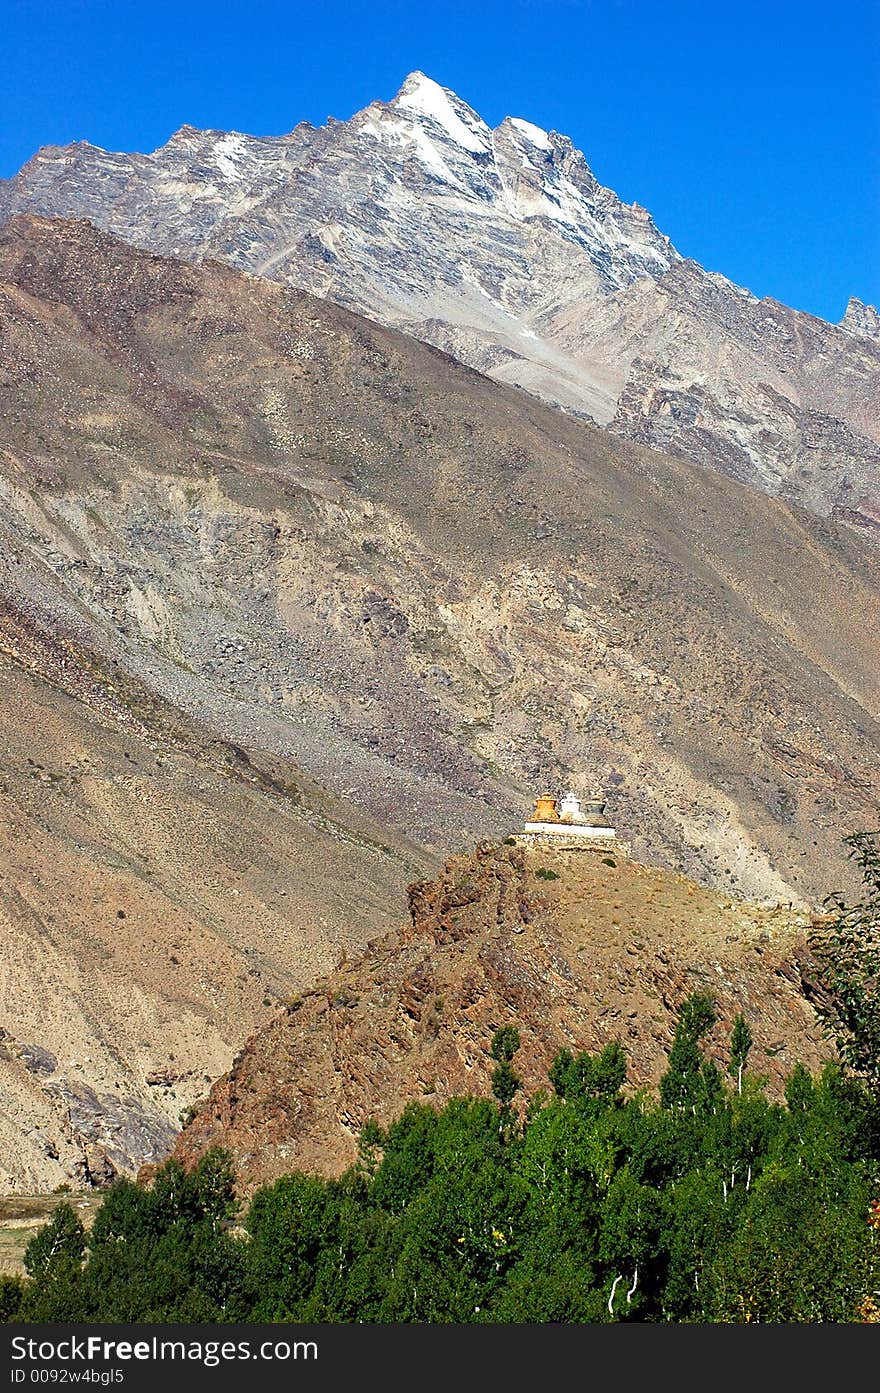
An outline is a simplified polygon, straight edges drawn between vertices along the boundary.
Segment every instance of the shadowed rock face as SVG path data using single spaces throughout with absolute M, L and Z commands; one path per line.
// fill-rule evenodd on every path
M 429 341 L 479 369 L 662 450 L 683 454 L 828 516 L 837 507 L 857 526 L 879 506 L 880 348 L 877 311 L 853 298 L 839 327 L 754 295 L 679 255 L 641 206 L 624 204 L 598 181 L 567 137 L 509 117 L 494 131 L 458 96 L 415 72 L 390 103 L 375 102 L 351 118 L 316 129 L 304 122 L 282 138 L 261 138 L 184 127 L 152 155 L 110 153 L 85 143 L 41 149 L 14 179 L 0 183 L 0 219 L 17 211 L 85 218 L 139 246 L 195 260 L 208 256 L 316 293 Z
M 708 1054 L 726 1068 L 732 1023 L 739 1010 L 747 1016 L 756 1038 L 749 1066 L 769 1076 L 776 1096 L 796 1060 L 816 1068 L 828 1054 L 814 1012 L 801 993 L 811 971 L 805 949 L 806 916 L 725 899 L 675 875 L 590 851 L 500 849 L 484 843 L 474 856 L 451 859 L 437 879 L 410 887 L 411 925 L 406 933 L 373 942 L 364 956 L 347 962 L 251 1040 L 184 1130 L 174 1153 L 189 1165 L 214 1143 L 230 1148 L 244 1190 L 297 1168 L 336 1175 L 355 1160 L 358 1130 L 372 1118 L 387 1126 L 411 1099 L 442 1105 L 455 1094 L 490 1094 L 492 1033 L 504 1024 L 515 1024 L 522 1041 L 515 1063 L 526 1096 L 547 1085 L 548 1069 L 560 1048 L 597 1050 L 618 1039 L 628 1053 L 630 1085 L 656 1084 L 665 1067 L 677 1009 L 688 994 L 701 989 L 716 997 L 719 1019 L 707 1042 Z
M 5 1185 L 50 1189 L 86 1164 L 93 1175 L 137 1166 L 273 1007 L 404 915 L 404 886 L 455 848 L 517 829 L 543 786 L 609 790 L 608 816 L 637 855 L 761 897 L 813 900 L 844 880 L 840 836 L 876 820 L 878 768 L 880 580 L 877 552 L 858 535 L 696 465 L 638 447 L 482 377 L 434 349 L 303 293 L 214 264 L 198 267 L 145 253 L 82 224 L 20 218 L 0 235 L 0 801 L 0 929 L 4 939 L 1 1162 Z

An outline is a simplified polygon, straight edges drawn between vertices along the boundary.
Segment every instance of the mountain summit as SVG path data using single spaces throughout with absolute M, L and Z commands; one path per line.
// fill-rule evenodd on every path
M 390 106 L 411 113 L 417 118 L 425 117 L 440 127 L 446 136 L 470 151 L 488 153 L 491 146 L 491 132 L 475 111 L 448 89 L 444 88 L 421 72 L 417 71 L 409 75 Z
M 183 128 L 151 155 L 109 153 L 85 143 L 43 149 L 11 180 L 0 183 L 0 221 L 17 212 L 84 218 L 140 247 L 193 260 L 209 258 L 310 291 L 443 348 L 467 364 L 640 441 L 697 461 L 818 512 L 873 530 L 880 507 L 880 345 L 871 311 L 854 300 L 839 327 L 754 295 L 680 255 L 639 204 L 625 204 L 596 178 L 569 138 L 512 116 L 493 130 L 455 93 L 415 71 L 390 102 L 376 101 L 347 121 L 331 120 L 318 129 L 305 122 L 279 138 Z
M 846 311 L 841 322 L 841 327 L 852 333 L 880 339 L 880 316 L 876 307 L 872 305 L 867 305 L 858 298 L 854 296 L 849 299 Z

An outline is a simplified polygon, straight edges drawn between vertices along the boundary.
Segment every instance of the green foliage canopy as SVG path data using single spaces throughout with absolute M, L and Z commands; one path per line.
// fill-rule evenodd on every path
M 833 1064 L 815 1078 L 799 1065 L 788 1079 L 785 1104 L 770 1102 L 761 1079 L 744 1072 L 751 1034 L 735 1024 L 730 1043 L 731 1086 L 698 1047 L 716 1017 L 712 1000 L 697 993 L 683 1004 L 658 1103 L 641 1091 L 625 1096 L 626 1056 L 616 1042 L 597 1054 L 560 1052 L 549 1071 L 554 1094 L 538 1094 L 520 1116 L 508 1088 L 495 1088 L 495 1099 L 455 1098 L 440 1110 L 412 1102 L 388 1128 L 365 1128 L 357 1164 L 336 1181 L 296 1172 L 258 1191 L 239 1213 L 228 1156 L 210 1151 L 191 1173 L 172 1162 L 161 1168 L 150 1191 L 123 1180 L 110 1190 L 89 1234 L 65 1203 L 26 1250 L 27 1280 L 0 1285 L 3 1318 L 10 1321 L 579 1322 L 615 1321 L 839 1322 L 864 1320 L 880 1285 L 880 1250 L 867 1216 L 880 1187 L 876 1094 Z M 497 1070 L 510 1070 L 520 1039 L 515 1027 L 504 1027 L 492 1039 Z

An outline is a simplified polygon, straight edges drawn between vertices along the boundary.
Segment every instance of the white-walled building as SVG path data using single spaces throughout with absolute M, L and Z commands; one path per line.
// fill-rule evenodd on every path
M 517 837 L 517 841 L 524 844 L 533 844 L 538 842 L 553 843 L 568 847 L 589 847 L 595 849 L 614 846 L 624 849 L 617 840 L 616 831 L 604 817 L 605 800 L 599 797 L 582 800 L 570 791 L 559 797 L 548 793 L 538 797 L 531 817 L 524 825 L 523 831 Z

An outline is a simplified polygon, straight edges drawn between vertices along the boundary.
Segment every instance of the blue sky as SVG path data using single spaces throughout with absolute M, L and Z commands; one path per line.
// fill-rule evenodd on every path
M 836 321 L 850 294 L 880 304 L 880 0 L 665 0 L 442 0 L 350 2 L 151 0 L 0 0 L 0 176 L 10 176 L 42 144 L 85 139 L 112 149 L 150 151 L 182 124 L 278 135 L 302 120 L 344 119 L 373 99 L 388 99 L 416 67 L 455 90 L 493 125 L 510 113 L 571 135 L 598 177 L 626 199 L 644 204 L 681 251 L 753 290 Z

